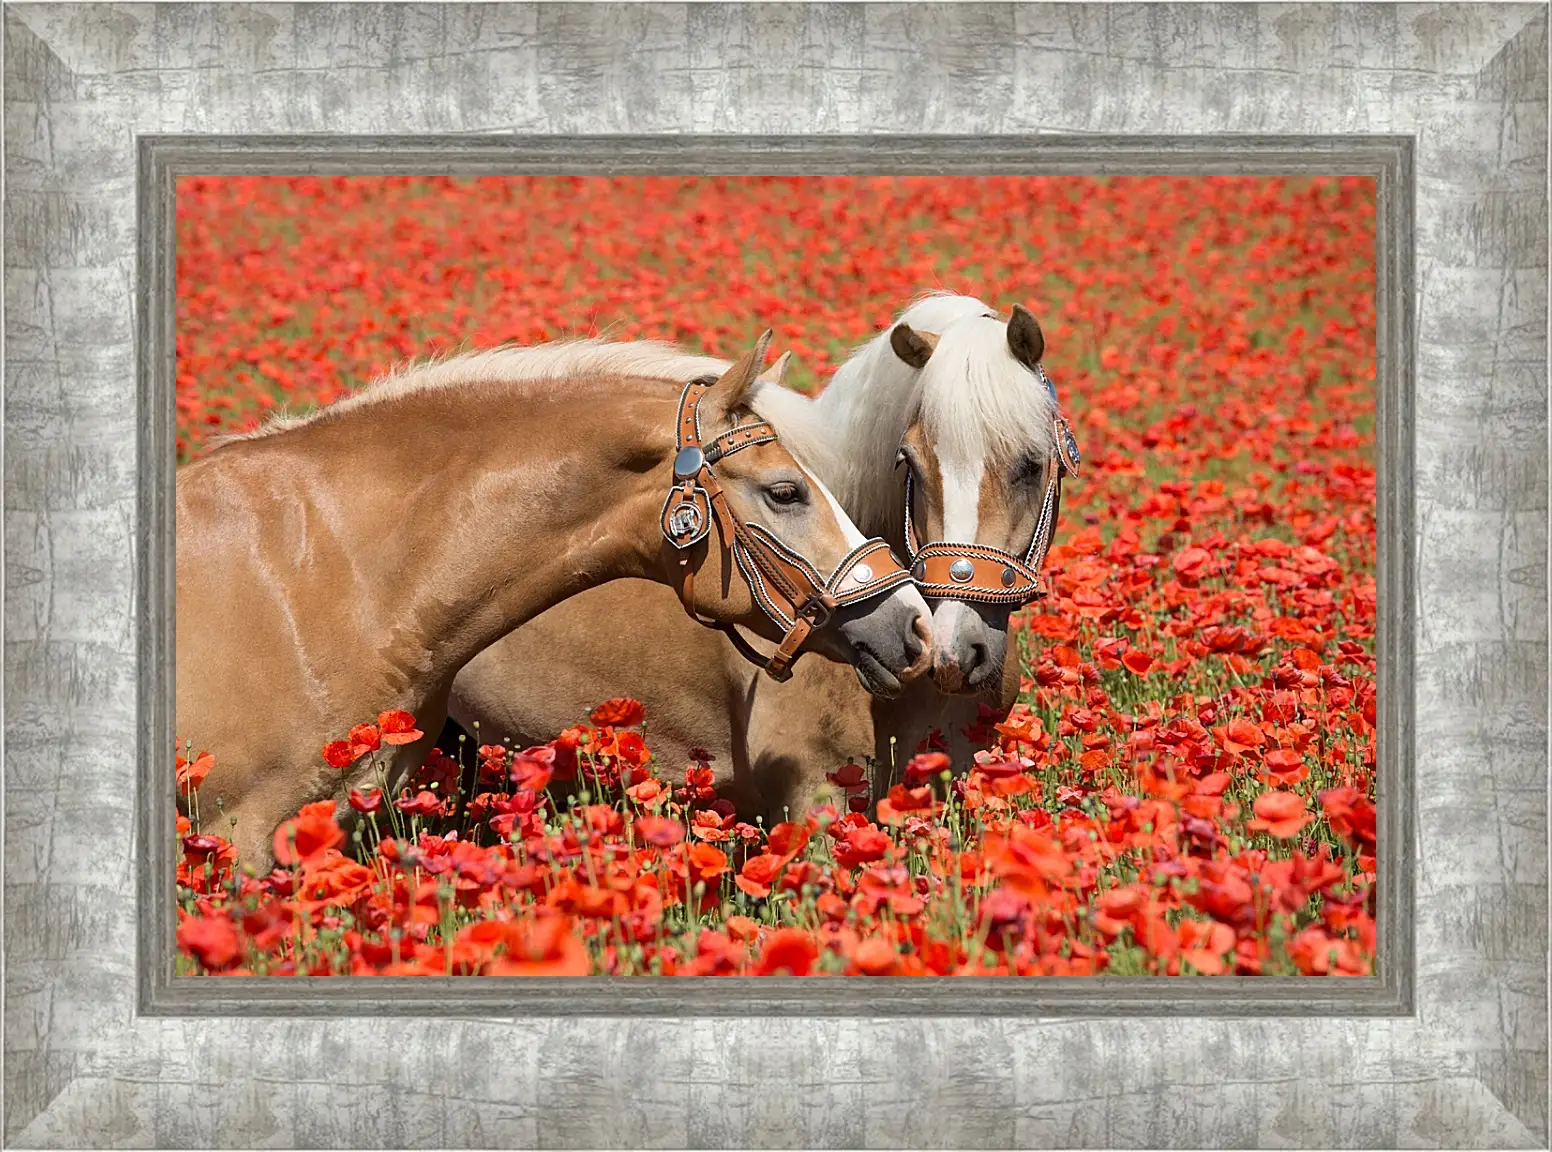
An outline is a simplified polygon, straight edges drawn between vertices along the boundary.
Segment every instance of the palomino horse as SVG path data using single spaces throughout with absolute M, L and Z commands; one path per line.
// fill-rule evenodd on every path
M 333 797 L 346 817 L 348 789 L 371 787 L 375 770 L 365 758 L 343 771 L 322 761 L 322 744 L 383 709 L 408 709 L 428 735 L 409 745 L 386 749 L 390 786 L 422 761 L 443 723 L 453 678 L 473 656 L 540 612 L 594 585 L 626 577 L 661 581 L 699 623 L 741 625 L 780 645 L 772 670 L 783 675 L 802 641 L 830 658 L 850 662 L 866 689 L 890 694 L 927 666 L 927 605 L 881 541 L 865 541 L 817 476 L 801 467 L 746 405 L 770 334 L 733 366 L 656 344 L 576 343 L 478 353 L 408 370 L 309 417 L 276 423 L 225 444 L 177 472 L 176 712 L 179 738 L 216 756 L 200 797 L 234 819 L 233 841 L 245 866 L 267 869 L 275 828 L 306 803 Z M 627 640 L 616 637 L 609 649 L 628 660 Z M 697 638 L 714 634 L 684 619 Z
M 1009 639 L 1009 611 L 1039 594 L 1037 572 L 1056 525 L 1054 490 L 1062 472 L 1077 469 L 1076 451 L 1040 363 L 1045 343 L 1033 316 L 1017 306 L 1008 321 L 974 298 L 938 294 L 920 300 L 840 367 L 817 399 L 761 384 L 751 403 L 820 474 L 857 522 L 913 553 L 933 605 L 932 679 L 918 679 L 894 700 L 867 700 L 831 668 L 810 663 L 785 685 L 759 681 L 721 638 L 685 626 L 670 595 L 639 581 L 624 581 L 598 588 L 545 613 L 474 659 L 455 680 L 449 713 L 483 742 L 512 737 L 525 745 L 551 739 L 604 698 L 632 694 L 646 705 L 648 744 L 672 772 L 695 746 L 711 751 L 718 790 L 745 815 L 804 811 L 828 770 L 872 758 L 887 770 L 935 729 L 944 735 L 955 763 L 963 767 L 972 749 L 967 733 L 983 703 L 1005 713 L 1020 688 L 1019 659 Z M 914 538 L 966 543 L 916 548 L 904 538 L 908 514 Z M 912 508 L 907 514 L 905 470 L 911 476 Z

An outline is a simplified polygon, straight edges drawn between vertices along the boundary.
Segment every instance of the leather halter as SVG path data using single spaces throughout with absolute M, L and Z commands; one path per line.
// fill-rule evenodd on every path
M 827 579 L 806 559 L 761 525 L 741 522 L 733 512 L 711 466 L 738 450 L 778 440 L 777 432 L 764 420 L 741 424 L 702 445 L 698 409 L 699 401 L 718 378 L 708 376 L 687 383 L 679 404 L 674 483 L 661 511 L 660 524 L 664 537 L 681 552 L 681 600 L 692 619 L 725 632 L 741 654 L 780 682 L 788 679 L 802 644 L 814 628 L 823 626 L 837 608 L 862 602 L 911 582 L 882 539 L 864 541 L 845 556 Z M 688 550 L 707 537 L 714 517 L 725 549 L 729 548 L 757 604 L 786 634 L 774 654 L 766 660 L 730 626 L 701 619 L 693 604 L 694 569 Z
M 1066 419 L 1059 412 L 1055 418 L 1055 467 L 1048 468 L 1040 515 L 1028 549 L 1021 558 L 994 546 L 972 543 L 933 542 L 919 548 L 914 527 L 912 472 L 907 468 L 904 519 L 906 553 L 913 579 L 923 596 L 1014 607 L 1048 596 L 1049 586 L 1040 573 L 1053 538 L 1060 507 L 1061 481 L 1064 476 L 1078 476 L 1081 459 L 1075 438 Z M 1056 389 L 1039 363 L 1034 370 L 1056 402 Z

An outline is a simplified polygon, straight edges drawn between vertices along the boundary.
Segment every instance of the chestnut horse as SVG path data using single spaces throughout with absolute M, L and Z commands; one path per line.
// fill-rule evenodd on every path
M 782 673 L 800 644 L 853 666 L 866 689 L 891 694 L 926 668 L 927 606 L 881 541 L 865 541 L 817 476 L 800 465 L 748 408 L 770 333 L 733 366 L 661 345 L 581 342 L 471 354 L 407 370 L 308 417 L 280 421 L 225 443 L 177 472 L 176 714 L 179 739 L 216 757 L 200 793 L 206 815 L 217 800 L 244 866 L 267 870 L 276 828 L 306 803 L 333 797 L 344 817 L 349 789 L 375 783 L 368 758 L 342 770 L 323 762 L 322 745 L 385 709 L 409 710 L 427 736 L 390 749 L 389 786 L 422 761 L 442 726 L 453 679 L 472 657 L 539 613 L 593 586 L 624 578 L 656 581 L 696 638 L 717 634 L 698 625 L 740 626 L 783 646 Z M 610 633 L 600 659 L 630 659 L 629 637 Z
M 685 625 L 670 594 L 639 581 L 617 581 L 548 611 L 474 659 L 454 681 L 450 716 L 483 743 L 511 738 L 523 746 L 551 739 L 603 698 L 630 694 L 645 703 L 648 745 L 672 774 L 696 746 L 712 752 L 716 786 L 745 816 L 804 812 L 825 776 L 847 761 L 880 765 L 874 788 L 887 787 L 893 771 L 934 728 L 943 734 L 957 767 L 966 765 L 973 747 L 964 729 L 975 723 L 982 703 L 1005 714 L 1020 689 L 1020 659 L 1009 637 L 1009 611 L 1039 594 L 1033 580 L 1055 527 L 1054 481 L 1077 468 L 1076 452 L 1041 364 L 1045 343 L 1035 318 L 1017 305 L 1007 320 L 973 297 L 936 294 L 920 299 L 837 370 L 827 388 L 813 400 L 784 388 L 755 393 L 754 406 L 824 479 L 857 522 L 905 554 L 905 474 L 912 476 L 914 538 L 972 544 L 968 557 L 949 546 L 928 546 L 913 558 L 929 567 L 928 602 L 933 605 L 932 679 L 920 678 L 894 700 L 869 699 L 829 667 L 810 663 L 785 685 L 758 680 L 722 638 Z

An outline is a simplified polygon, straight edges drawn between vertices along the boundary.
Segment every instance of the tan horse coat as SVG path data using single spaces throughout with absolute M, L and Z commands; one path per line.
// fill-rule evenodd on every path
M 177 473 L 176 714 L 179 740 L 214 753 L 216 765 L 199 792 L 205 827 L 231 836 L 246 867 L 268 868 L 274 829 L 304 803 L 332 797 L 346 816 L 347 790 L 376 782 L 365 758 L 344 771 L 323 763 L 321 746 L 388 708 L 412 711 L 426 737 L 390 751 L 393 781 L 422 760 L 442 724 L 453 679 L 469 660 L 523 622 L 593 586 L 621 577 L 674 581 L 672 551 L 660 535 L 659 513 L 670 483 L 676 409 L 683 380 L 724 365 L 656 346 L 583 344 L 475 355 L 412 371 L 309 418 L 223 445 Z M 730 455 L 716 470 L 736 514 L 769 527 L 826 572 L 862 538 L 822 488 L 775 442 Z M 834 627 L 815 634 L 810 646 L 835 658 L 849 658 L 859 638 L 903 676 L 921 648 L 914 637 L 926 608 L 909 586 L 875 602 L 850 622 L 858 635 L 842 639 Z M 696 607 L 704 616 L 779 637 L 720 547 L 708 547 L 696 581 Z M 707 436 L 736 422 L 766 346 L 764 339 L 709 391 L 700 409 Z M 815 493 L 803 508 L 776 510 L 761 501 L 772 482 L 795 483 Z M 679 618 L 698 637 L 716 635 L 687 619 Z

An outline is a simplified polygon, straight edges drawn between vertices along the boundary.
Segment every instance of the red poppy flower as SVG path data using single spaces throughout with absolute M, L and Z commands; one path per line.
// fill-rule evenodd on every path
M 554 775 L 553 758 L 546 761 L 526 751 L 512 757 L 509 770 L 509 778 L 518 788 L 538 792 L 548 787 Z
M 910 816 L 930 818 L 942 810 L 942 806 L 936 799 L 930 786 L 925 785 L 918 788 L 907 788 L 901 785 L 895 785 L 886 797 L 878 801 L 878 818 L 881 823 L 892 826 L 902 826 Z
M 832 784 L 848 793 L 867 791 L 870 786 L 866 770 L 862 765 L 849 762 L 833 773 L 827 773 L 826 779 Z
M 1120 659 L 1122 664 L 1136 676 L 1145 676 L 1154 664 L 1154 660 L 1152 656 L 1136 650 L 1132 650 L 1125 653 Z
M 1218 975 L 1231 971 L 1231 963 L 1224 956 L 1233 952 L 1236 942 L 1235 932 L 1229 926 L 1218 922 L 1183 919 L 1178 926 L 1183 959 L 1197 972 L 1204 975 Z
M 181 757 L 176 758 L 176 780 L 180 793 L 186 797 L 201 786 L 214 765 L 214 757 L 208 752 L 202 752 L 192 761 L 187 761 Z
M 303 863 L 301 881 L 296 895 L 300 906 L 310 911 L 328 907 L 348 907 L 367 895 L 375 878 L 375 872 L 331 849 L 311 857 Z
M 833 849 L 836 860 L 844 867 L 850 868 L 884 859 L 891 846 L 891 839 L 876 827 L 868 826 L 848 828 Z
M 645 717 L 645 708 L 639 701 L 628 697 L 619 697 L 608 700 L 598 706 L 592 711 L 590 719 L 599 726 L 630 727 L 641 724 Z
M 771 854 L 789 860 L 794 858 L 803 851 L 810 838 L 810 832 L 806 827 L 790 822 L 782 822 L 772 828 L 768 837 L 768 848 Z
M 353 727 L 348 734 L 347 738 L 352 746 L 353 751 L 359 749 L 358 755 L 375 750 L 381 745 L 381 734 L 375 725 L 367 724 L 361 724 Z
M 335 803 L 331 800 L 305 805 L 296 817 L 281 824 L 273 836 L 273 849 L 276 862 L 286 866 L 304 862 L 343 843 L 346 837 L 334 819 Z
M 771 888 L 789 861 L 784 857 L 768 854 L 762 854 L 748 858 L 735 879 L 735 883 L 740 890 L 753 897 L 762 898 L 770 894 Z
M 687 856 L 687 863 L 693 882 L 705 882 L 710 888 L 713 882 L 729 870 L 729 862 L 725 853 L 711 844 L 697 843 L 690 846 Z
M 638 805 L 648 808 L 658 808 L 669 799 L 669 789 L 660 781 L 653 777 L 626 788 L 626 794 Z
M 1253 804 L 1255 818 L 1249 821 L 1247 826 L 1254 831 L 1262 831 L 1279 839 L 1289 839 L 1299 834 L 1314 818 L 1306 811 L 1303 798 L 1294 793 L 1280 790 L 1264 792 Z
M 323 757 L 330 766 L 337 768 L 344 768 L 353 763 L 369 749 L 358 750 L 348 741 L 341 740 L 328 743 L 323 747 L 322 752 Z
M 493 958 L 483 968 L 484 974 L 494 976 L 582 976 L 592 974 L 592 964 L 585 947 L 576 934 L 572 920 L 567 916 L 543 915 L 512 922 Z
M 202 859 L 218 854 L 229 843 L 221 838 L 207 835 L 186 835 L 182 841 L 186 854 Z
M 1172 563 L 1173 570 L 1184 580 L 1195 580 L 1200 578 L 1212 561 L 1211 553 L 1200 547 L 1189 547 L 1176 554 Z
M 374 788 L 369 792 L 363 792 L 357 788 L 351 788 L 350 793 L 350 806 L 364 815 L 371 812 L 375 812 L 383 806 L 383 792 L 381 788 Z
M 808 932 L 797 928 L 783 928 L 776 931 L 766 938 L 753 971 L 757 975 L 777 975 L 808 976 L 821 951 Z
M 657 816 L 643 816 L 636 820 L 634 825 L 637 835 L 643 843 L 662 848 L 669 848 L 683 841 L 687 831 L 679 821 Z
M 723 842 L 732 838 L 730 827 L 733 821 L 731 817 L 725 819 L 710 809 L 704 809 L 694 812 L 690 821 L 690 833 L 698 839 L 713 843 Z
M 1265 743 L 1265 734 L 1259 726 L 1248 720 L 1240 718 L 1214 730 L 1225 750 L 1236 755 L 1256 749 Z
M 1353 787 L 1344 787 L 1325 790 L 1319 794 L 1320 804 L 1334 831 L 1350 843 L 1373 846 L 1376 840 L 1376 812 L 1374 806 L 1361 791 Z
M 727 923 L 728 934 L 734 940 L 746 943 L 756 939 L 760 933 L 761 929 L 759 924 L 748 916 L 734 915 L 728 918 Z
M 416 727 L 415 717 L 406 710 L 393 710 L 380 713 L 377 719 L 377 726 L 382 742 L 391 745 L 407 745 L 415 742 L 423 737 L 424 733 Z M 351 739 L 355 740 L 355 729 Z
M 242 954 L 241 938 L 231 920 L 223 914 L 189 916 L 179 923 L 176 933 L 177 943 L 180 950 L 198 961 L 207 971 L 220 971 L 233 966 Z
M 413 796 L 402 796 L 394 801 L 395 807 L 408 814 L 425 816 L 434 814 L 440 811 L 442 806 L 442 800 L 432 792 L 423 790 L 418 792 Z
M 951 762 L 948 756 L 941 752 L 930 752 L 915 756 L 908 761 L 903 770 L 904 781 L 909 788 L 939 778 L 950 770 Z
M 901 967 L 901 958 L 894 942 L 878 937 L 871 937 L 860 942 L 852 951 L 848 958 L 854 971 L 862 975 L 881 976 L 897 974 Z
M 649 758 L 647 746 L 641 734 L 633 731 L 617 733 L 615 741 L 615 751 L 621 762 L 629 767 L 636 768 L 646 763 Z
M 1268 751 L 1263 759 L 1263 766 L 1269 778 L 1275 783 L 1282 786 L 1300 783 L 1308 777 L 1309 771 L 1302 754 L 1293 749 L 1279 748 Z

